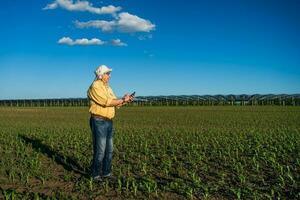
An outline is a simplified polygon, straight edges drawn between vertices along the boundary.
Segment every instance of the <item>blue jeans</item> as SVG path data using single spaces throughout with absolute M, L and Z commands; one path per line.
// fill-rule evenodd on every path
M 93 149 L 93 158 L 91 168 L 93 177 L 100 176 L 105 176 L 110 174 L 111 172 L 112 155 L 113 151 L 113 125 L 112 121 L 105 120 L 99 118 L 91 117 L 90 120 L 90 125 L 92 133 Z

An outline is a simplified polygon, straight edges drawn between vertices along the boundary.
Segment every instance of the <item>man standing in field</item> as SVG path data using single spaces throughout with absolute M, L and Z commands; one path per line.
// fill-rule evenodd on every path
M 111 69 L 104 65 L 100 65 L 95 71 L 96 77 L 91 85 L 88 90 L 88 96 L 90 104 L 89 111 L 91 115 L 90 120 L 90 125 L 92 133 L 93 147 L 93 158 L 91 167 L 93 180 L 100 181 L 104 178 L 108 178 L 115 179 L 111 173 L 111 168 L 113 148 L 113 122 L 112 120 L 115 115 L 115 107 L 120 107 L 128 102 L 132 101 L 134 97 L 127 94 L 121 99 L 117 99 L 114 93 L 110 87 L 108 83 L 110 79 L 112 69 Z

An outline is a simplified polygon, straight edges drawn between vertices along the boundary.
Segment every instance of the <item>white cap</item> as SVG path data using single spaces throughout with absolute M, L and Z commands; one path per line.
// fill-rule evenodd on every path
M 105 65 L 101 65 L 95 70 L 95 74 L 98 78 L 98 76 L 102 76 L 104 74 L 108 72 L 111 72 L 112 70 L 113 69 L 109 68 Z

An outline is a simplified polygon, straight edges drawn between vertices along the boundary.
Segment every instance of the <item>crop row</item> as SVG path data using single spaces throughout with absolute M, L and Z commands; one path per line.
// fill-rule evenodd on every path
M 119 179 L 114 183 L 107 181 L 99 184 L 93 181 L 88 174 L 92 155 L 91 135 L 88 125 L 89 116 L 85 108 L 1 108 L 0 121 L 1 128 L 0 133 L 0 183 L 3 196 L 8 199 L 29 198 L 69 199 L 96 198 L 149 198 L 170 199 L 198 198 L 205 199 L 215 198 L 236 199 L 267 199 L 282 198 L 295 199 L 300 198 L 300 123 L 300 109 L 296 107 L 167 107 L 127 107 L 119 110 L 115 119 L 113 173 Z

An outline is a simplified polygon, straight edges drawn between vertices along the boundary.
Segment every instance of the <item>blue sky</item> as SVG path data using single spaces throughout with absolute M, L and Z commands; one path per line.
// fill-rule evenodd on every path
M 136 91 L 137 95 L 232 94 L 300 93 L 300 1 L 296 0 L 280 1 L 262 0 L 184 0 L 163 1 L 153 0 L 116 0 L 104 1 L 38 0 L 2 0 L 0 10 L 1 33 L 0 64 L 0 99 L 62 98 L 77 97 L 86 97 L 86 91 L 93 80 L 96 67 L 104 63 L 113 69 L 110 83 L 117 96 Z

